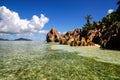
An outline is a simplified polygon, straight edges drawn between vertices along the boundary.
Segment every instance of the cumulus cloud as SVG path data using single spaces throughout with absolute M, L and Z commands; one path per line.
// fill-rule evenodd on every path
M 41 30 L 40 29 L 39 34 L 47 34 L 49 32 L 46 30 Z
M 110 14 L 114 11 L 113 9 L 109 9 L 107 13 Z
M 32 19 L 31 20 L 23 19 L 20 18 L 18 13 L 13 11 L 12 11 L 6 7 L 5 6 L 1 6 L 0 9 L 0 33 L 3 34 L 1 33 L 6 34 L 28 34 L 37 33 L 44 32 L 46 31 L 42 31 L 42 28 L 46 25 L 44 24 L 48 23 L 49 19 L 42 14 L 39 16 L 33 15 Z

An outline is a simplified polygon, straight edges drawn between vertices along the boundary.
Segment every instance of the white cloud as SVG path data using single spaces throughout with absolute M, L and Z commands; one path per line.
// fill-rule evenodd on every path
M 68 32 L 64 31 L 66 32 L 62 32 L 62 34 L 66 34 Z
M 109 9 L 107 13 L 110 14 L 114 11 L 113 9 Z
M 41 30 L 40 29 L 39 34 L 47 34 L 49 32 L 46 30 Z
M 42 14 L 41 13 L 40 17 L 35 15 L 34 14 L 31 20 L 23 19 L 20 18 L 18 13 L 13 11 L 12 11 L 4 6 L 1 6 L 0 9 L 0 33 L 3 34 L 1 33 L 6 34 L 4 33 L 9 34 L 31 34 L 35 32 L 38 33 L 42 32 L 42 29 L 47 22 L 48 24 L 49 19 Z
M 34 36 L 34 34 L 32 33 L 24 33 L 20 34 L 16 34 L 16 36 Z
M 9 36 L 11 34 L 0 33 L 0 36 Z

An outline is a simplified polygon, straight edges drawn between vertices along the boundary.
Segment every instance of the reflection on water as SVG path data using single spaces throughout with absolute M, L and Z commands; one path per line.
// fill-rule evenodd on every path
M 25 42 L 27 41 L 0 41 L 0 80 L 109 80 L 120 79 L 120 53 L 119 51 L 105 50 L 100 50 L 99 48 L 91 47 L 72 47 L 63 45 L 51 44 L 46 44 L 45 42 L 35 41 Z

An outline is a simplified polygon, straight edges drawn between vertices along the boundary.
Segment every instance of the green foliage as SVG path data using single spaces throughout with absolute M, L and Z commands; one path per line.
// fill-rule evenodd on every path
M 83 29 L 90 30 L 92 30 L 96 28 L 97 26 L 96 27 L 97 22 L 94 22 L 90 24 L 88 25 L 89 24 L 85 24 L 85 28 L 84 26 Z
M 120 0 L 119 0 L 117 4 L 118 4 L 118 7 L 116 11 L 112 13 L 107 15 L 107 16 L 102 19 L 102 22 L 105 23 L 105 26 L 108 26 L 113 24 L 118 21 L 120 21 Z
M 118 0 L 117 5 L 118 5 L 117 12 L 116 10 L 117 14 L 120 14 L 120 0 Z
M 117 21 L 120 21 L 120 17 L 119 14 L 118 14 L 115 12 L 112 13 L 103 18 L 102 21 L 105 25 L 106 26 L 112 25 L 113 24 Z
M 92 16 L 90 15 L 88 15 L 84 18 L 88 21 L 87 22 L 83 28 L 84 29 L 91 30 L 92 29 L 96 29 L 97 25 L 96 27 L 96 23 L 101 23 L 100 27 L 106 26 L 107 27 L 111 26 L 112 25 L 117 22 L 120 22 L 120 0 L 118 0 L 117 4 L 118 6 L 117 10 L 115 12 L 111 12 L 113 13 L 106 15 L 108 16 L 103 17 L 102 21 L 100 22 L 96 22 L 90 23 L 90 21 L 92 18 Z
M 91 15 L 87 15 L 88 16 L 85 16 L 86 21 L 87 19 L 87 25 L 91 24 L 90 23 L 91 18 L 92 20 L 92 16 Z

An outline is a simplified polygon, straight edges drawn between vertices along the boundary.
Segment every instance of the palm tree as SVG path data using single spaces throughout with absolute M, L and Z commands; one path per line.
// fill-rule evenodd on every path
M 117 2 L 117 5 L 120 5 L 120 0 Z
M 118 0 L 117 4 L 118 6 L 117 11 L 116 9 L 116 13 L 119 15 L 118 18 L 119 18 L 118 21 L 120 21 L 120 15 L 119 16 L 120 13 L 120 0 Z
M 120 13 L 120 0 L 117 2 L 118 8 L 117 9 L 117 13 Z
M 91 24 L 90 23 L 91 18 L 92 20 L 92 16 L 91 15 L 87 15 L 88 16 L 85 16 L 86 21 L 87 19 L 87 25 Z

